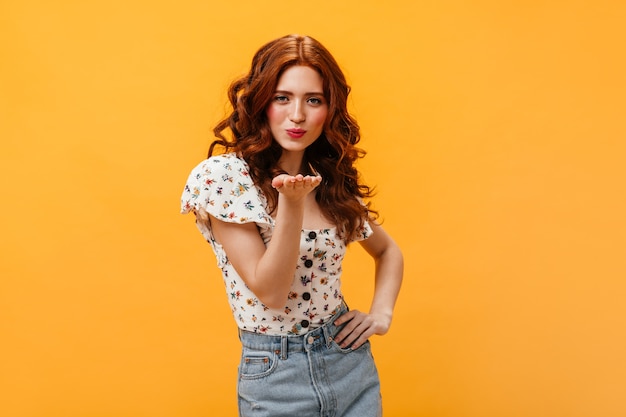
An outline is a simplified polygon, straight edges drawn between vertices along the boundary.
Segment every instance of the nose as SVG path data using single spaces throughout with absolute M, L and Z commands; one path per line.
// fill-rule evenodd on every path
M 290 121 L 297 124 L 300 123 L 304 122 L 306 117 L 305 116 L 301 101 L 296 99 L 293 103 L 289 116 Z

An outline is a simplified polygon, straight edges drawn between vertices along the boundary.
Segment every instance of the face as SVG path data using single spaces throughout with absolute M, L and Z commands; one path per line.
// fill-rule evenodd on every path
M 328 112 L 328 106 L 323 94 L 323 80 L 318 72 L 308 66 L 293 66 L 284 71 L 278 82 L 273 98 L 266 112 L 273 137 L 283 149 L 283 154 L 303 155 L 305 149 L 314 142 L 322 133 Z

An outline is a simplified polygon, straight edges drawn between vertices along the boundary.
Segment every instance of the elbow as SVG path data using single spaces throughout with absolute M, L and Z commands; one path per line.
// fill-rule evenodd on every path
M 269 304 L 269 305 L 264 303 L 264 305 L 271 309 L 276 310 L 280 309 L 285 307 L 285 303 L 283 302 L 281 303 L 277 303 Z
M 277 297 L 271 294 L 268 294 L 263 297 L 259 297 L 259 299 L 263 305 L 271 309 L 281 309 L 285 307 L 285 302 L 286 298 L 282 297 Z
M 273 309 L 283 309 L 288 298 L 288 293 L 279 290 L 275 290 L 271 291 L 266 288 L 257 288 L 252 290 L 260 302 L 266 307 Z
M 257 272 L 251 279 L 244 279 L 248 287 L 254 294 L 259 301 L 266 307 L 272 309 L 284 309 L 286 305 L 293 280 L 293 273 L 289 275 L 286 274 L 278 276 L 274 273 L 270 274 Z

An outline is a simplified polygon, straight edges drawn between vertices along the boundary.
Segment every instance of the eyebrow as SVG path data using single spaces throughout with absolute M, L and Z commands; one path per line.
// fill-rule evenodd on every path
M 289 95 L 293 95 L 294 93 L 290 91 L 284 90 L 276 90 L 275 93 L 277 93 Z M 304 93 L 305 96 L 316 95 L 322 95 L 323 97 L 323 92 L 319 91 L 321 92 L 308 92 Z

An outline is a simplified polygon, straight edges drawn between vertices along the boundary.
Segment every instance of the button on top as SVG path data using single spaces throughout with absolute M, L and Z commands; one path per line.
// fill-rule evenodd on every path
M 309 336 L 307 339 L 308 344 L 313 344 L 315 340 L 313 336 Z
M 306 292 L 302 294 L 302 298 L 306 301 L 310 300 L 311 296 L 312 295 L 308 292 Z
M 308 328 L 309 326 L 309 321 L 307 320 L 302 320 L 301 323 L 300 323 L 303 328 Z
M 313 263 L 313 261 L 309 259 L 307 259 L 304 263 L 305 267 L 309 268 L 312 267 Z
M 311 239 L 315 239 L 317 235 L 316 232 L 311 231 L 310 233 L 309 231 L 308 237 Z

